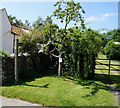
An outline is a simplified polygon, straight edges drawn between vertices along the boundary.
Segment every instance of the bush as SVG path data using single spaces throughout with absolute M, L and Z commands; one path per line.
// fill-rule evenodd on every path
M 72 28 L 67 29 L 69 30 L 61 29 L 56 33 L 56 34 L 53 39 L 54 39 L 54 43 L 57 43 L 58 41 L 60 52 L 64 51 L 65 52 L 62 58 L 63 58 L 62 73 L 64 75 L 69 75 L 77 77 L 84 79 L 93 79 L 94 77 L 95 61 L 95 57 L 97 57 L 99 51 L 100 51 L 102 39 L 101 41 L 101 34 L 100 34 L 97 32 L 90 29 L 87 30 L 83 32 L 82 33 L 81 28 L 78 28 L 74 27 Z
M 2 57 L 6 57 L 4 58 L 10 57 L 10 53 L 7 51 L 0 49 L 0 56 Z
M 40 31 L 35 30 L 31 30 L 29 34 L 25 33 L 21 34 L 20 39 L 19 37 L 19 42 L 22 43 L 22 46 L 19 47 L 19 51 L 22 53 L 25 53 L 26 52 L 31 54 L 34 53 L 38 52 L 38 49 L 36 44 L 38 43 L 42 44 L 45 43 L 45 37 L 43 37 Z
M 104 50 L 105 50 L 105 51 L 107 58 L 114 60 L 120 60 L 120 45 L 114 44 L 114 41 L 112 40 L 110 41 L 109 41 L 107 45 Z

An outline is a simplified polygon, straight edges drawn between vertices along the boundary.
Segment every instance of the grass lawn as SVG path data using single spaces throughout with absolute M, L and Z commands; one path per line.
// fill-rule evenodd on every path
M 15 98 L 28 101 L 34 103 L 38 103 L 43 105 L 44 106 L 117 106 L 114 95 L 113 94 L 111 91 L 110 92 L 107 86 L 99 81 L 88 81 L 68 78 L 52 76 L 46 76 L 48 77 L 36 78 L 35 80 L 27 82 L 22 83 L 18 85 L 6 86 L 1 87 L 3 96 L 11 98 Z

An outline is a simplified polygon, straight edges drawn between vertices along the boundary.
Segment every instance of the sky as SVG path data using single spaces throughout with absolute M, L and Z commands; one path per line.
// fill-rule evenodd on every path
M 81 6 L 82 6 L 86 13 L 81 15 L 84 17 L 85 21 L 87 27 L 90 27 L 95 30 L 103 29 L 104 28 L 110 30 L 117 28 L 118 28 L 118 2 L 114 1 L 115 0 L 109 1 L 106 0 L 106 2 L 92 2 L 94 1 L 88 2 L 80 2 Z M 49 2 L 46 0 L 48 2 L 42 1 L 40 2 L 36 1 L 32 2 L 34 1 L 29 2 L 25 0 L 24 1 L 24 2 L 16 2 L 14 0 L 11 2 L 7 2 L 9 1 L 4 2 L 0 2 L 0 8 L 6 8 L 8 15 L 16 16 L 18 20 L 19 19 L 22 20 L 23 23 L 26 19 L 27 20 L 31 23 L 32 23 L 40 16 L 44 19 L 48 16 L 52 14 L 52 13 L 55 9 L 54 4 L 56 2 Z M 64 24 L 60 23 L 60 21 L 55 19 L 54 18 L 54 23 L 58 24 L 61 28 L 64 27 Z M 69 27 L 71 27 L 75 25 L 69 24 Z M 79 2 L 79 1 L 74 0 L 77 2 Z M 50 1 L 52 0 L 48 0 Z M 112 2 L 113 1 L 115 2 Z

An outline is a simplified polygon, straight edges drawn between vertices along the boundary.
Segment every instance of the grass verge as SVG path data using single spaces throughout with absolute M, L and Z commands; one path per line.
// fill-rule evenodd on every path
M 67 78 L 61 77 L 50 76 L 46 77 L 38 78 L 32 81 L 23 83 L 18 85 L 6 86 L 1 87 L 3 96 L 11 98 L 15 98 L 27 101 L 34 103 L 42 104 L 44 106 L 117 106 L 115 100 L 115 98 L 112 92 L 110 91 L 109 90 L 107 86 L 99 81 L 88 81 L 76 79 Z

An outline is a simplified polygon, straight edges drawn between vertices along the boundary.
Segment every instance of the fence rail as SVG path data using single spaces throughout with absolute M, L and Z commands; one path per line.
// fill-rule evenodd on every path
M 112 64 L 110 64 L 112 66 L 120 66 L 120 65 Z M 109 65 L 109 64 L 104 64 L 100 63 L 102 64 L 95 64 L 98 65 Z

